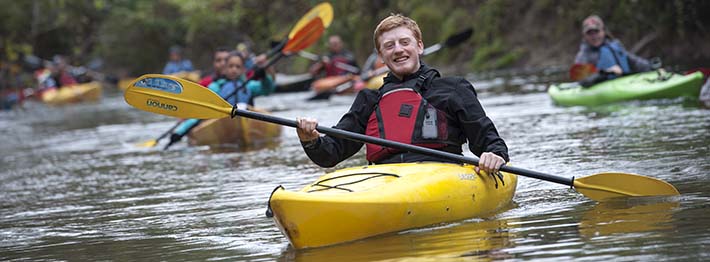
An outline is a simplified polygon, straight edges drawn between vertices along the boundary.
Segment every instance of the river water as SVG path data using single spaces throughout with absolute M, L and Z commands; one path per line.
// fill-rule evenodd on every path
M 153 139 L 172 126 L 176 120 L 131 108 L 115 88 L 106 89 L 102 103 L 55 107 L 29 102 L 24 109 L 0 113 L 0 153 L 0 261 L 197 261 L 216 260 L 239 261 L 386 261 L 409 260 L 440 261 L 540 260 L 621 261 L 693 261 L 710 259 L 710 112 L 691 100 L 668 100 L 626 103 L 592 108 L 555 106 L 545 92 L 546 85 L 555 78 L 542 74 L 473 81 L 483 105 L 509 146 L 511 158 L 515 166 L 563 176 L 582 176 L 609 171 L 635 173 L 668 181 L 683 194 L 672 198 L 639 198 L 598 204 L 566 186 L 520 177 L 513 206 L 497 215 L 415 229 L 324 248 L 294 250 L 264 213 L 269 195 L 278 184 L 295 191 L 332 169 L 322 169 L 311 163 L 301 149 L 294 130 L 287 127 L 275 143 L 253 148 L 223 147 L 190 147 L 183 142 L 166 151 L 136 146 L 140 142 Z M 257 99 L 257 104 L 281 117 L 316 116 L 323 125 L 333 125 L 348 108 L 354 96 L 338 96 L 328 101 L 306 102 L 311 93 L 284 93 Z M 335 168 L 366 164 L 362 152 Z

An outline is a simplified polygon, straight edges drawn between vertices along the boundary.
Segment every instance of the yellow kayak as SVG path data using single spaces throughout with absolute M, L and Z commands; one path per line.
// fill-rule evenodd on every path
M 184 79 L 191 81 L 196 83 L 200 81 L 200 71 L 192 71 L 188 72 L 186 71 L 182 71 L 177 73 L 171 74 L 171 75 Z
M 60 105 L 84 102 L 94 102 L 99 101 L 102 95 L 102 85 L 98 82 L 92 82 L 63 87 L 58 89 L 52 89 L 42 92 L 41 98 L 43 102 L 52 105 Z
M 277 226 L 296 249 L 326 246 L 355 240 L 386 233 L 421 227 L 429 225 L 491 215 L 508 205 L 512 200 L 517 184 L 517 176 L 503 172 L 504 184 L 500 180 L 496 183 L 491 176 L 484 176 L 476 174 L 473 166 L 443 163 L 406 163 L 375 165 L 343 169 L 324 175 L 314 183 L 298 191 L 288 191 L 280 187 L 273 192 L 269 201 L 269 209 Z
M 117 84 L 118 88 L 122 91 L 125 91 L 131 83 L 135 81 L 137 79 L 134 77 L 127 77 L 119 79 L 119 80 Z
M 251 145 L 262 142 L 266 142 L 280 136 L 281 132 L 281 126 L 262 121 L 237 116 L 234 118 L 225 118 L 204 120 L 188 134 L 189 139 L 188 143 L 191 145 L 211 145 L 228 144 Z M 266 111 L 253 108 L 249 110 L 265 113 Z

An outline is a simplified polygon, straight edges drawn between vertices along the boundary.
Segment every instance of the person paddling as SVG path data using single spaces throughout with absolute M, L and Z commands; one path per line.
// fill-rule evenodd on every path
M 328 38 L 328 47 L 329 53 L 326 55 L 321 57 L 321 60 L 312 65 L 309 69 L 309 73 L 316 78 L 324 72 L 325 77 L 344 75 L 354 73 L 344 68 L 353 68 L 359 71 L 358 67 L 353 54 L 349 51 L 345 49 L 344 44 L 340 36 L 336 35 L 333 35 Z
M 207 87 L 214 81 L 223 78 L 222 72 L 227 63 L 227 59 L 230 52 L 228 48 L 224 47 L 219 47 L 214 51 L 213 60 L 213 72 L 203 77 L 199 82 L 200 85 Z
M 258 81 L 250 81 L 246 83 L 244 59 L 239 52 L 230 52 L 228 56 L 226 65 L 223 69 L 222 73 L 225 77 L 213 81 L 208 88 L 219 95 L 233 105 L 238 105 L 241 109 L 250 106 L 254 106 L 254 97 L 268 95 L 276 89 L 273 79 L 271 75 L 267 74 Z M 189 131 L 200 123 L 200 119 L 187 119 L 180 124 L 173 132 L 170 137 L 170 141 L 165 147 L 166 150 L 173 144 L 181 140 Z M 264 64 L 265 61 L 257 61 L 257 64 Z
M 583 20 L 582 29 L 583 40 L 580 45 L 579 50 L 575 58 L 575 64 L 591 64 L 600 70 L 600 74 L 594 74 L 580 82 L 585 86 L 589 86 L 596 83 L 632 73 L 643 72 L 652 70 L 652 65 L 650 61 L 635 55 L 625 49 L 623 45 L 618 39 L 614 38 L 605 26 L 601 18 L 596 15 L 591 15 Z
M 66 57 L 59 55 L 55 55 L 52 61 L 47 63 L 47 70 L 40 70 L 37 75 L 38 81 L 39 81 L 40 91 L 44 91 L 52 89 L 58 89 L 62 87 L 74 85 L 78 83 L 75 77 L 70 74 L 69 69 L 69 65 Z
M 460 77 L 441 77 L 437 70 L 426 65 L 420 61 L 419 57 L 423 52 L 422 34 L 416 22 L 410 18 L 399 14 L 393 14 L 381 21 L 374 31 L 374 44 L 379 57 L 390 70 L 379 90 L 364 90 L 358 93 L 349 111 L 339 121 L 336 128 L 367 135 L 436 149 L 462 155 L 462 145 L 468 141 L 470 151 L 481 158 L 475 172 L 482 170 L 489 174 L 497 173 L 500 167 L 509 160 L 507 147 L 490 118 L 488 118 L 477 97 L 476 92 L 470 82 Z M 313 162 L 323 167 L 331 167 L 350 157 L 359 151 L 363 143 L 327 135 L 323 136 L 316 130 L 318 120 L 308 117 L 298 117 L 297 122 L 297 133 L 305 152 Z M 366 157 L 369 162 L 376 164 L 426 161 L 449 162 L 453 160 L 386 148 L 380 146 L 368 144 L 366 148 Z

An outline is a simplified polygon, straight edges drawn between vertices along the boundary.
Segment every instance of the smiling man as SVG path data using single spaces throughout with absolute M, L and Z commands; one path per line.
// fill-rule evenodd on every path
M 379 58 L 390 70 L 382 86 L 377 90 L 366 89 L 359 92 L 349 111 L 341 119 L 335 127 L 341 129 L 376 137 L 435 149 L 456 154 L 462 154 L 462 145 L 467 142 L 471 152 L 480 157 L 480 165 L 475 171 L 483 170 L 490 174 L 496 172 L 508 159 L 507 145 L 499 135 L 493 123 L 486 115 L 478 100 L 473 86 L 462 77 L 441 77 L 438 71 L 423 64 L 420 60 L 420 56 L 423 52 L 422 34 L 416 22 L 409 18 L 395 13 L 381 21 L 374 31 L 374 42 Z M 364 144 L 327 135 L 323 136 L 315 129 L 318 124 L 316 118 L 297 118 L 297 133 L 306 153 L 313 162 L 324 167 L 331 167 L 357 153 Z M 367 161 L 376 164 L 431 161 L 440 162 L 452 162 L 450 160 L 368 144 L 366 148 Z

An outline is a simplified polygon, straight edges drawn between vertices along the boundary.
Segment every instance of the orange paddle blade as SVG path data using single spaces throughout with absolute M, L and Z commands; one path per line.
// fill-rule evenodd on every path
M 598 71 L 594 64 L 575 64 L 570 68 L 569 73 L 570 78 L 574 81 L 578 81 L 581 80 Z
M 318 40 L 323 33 L 325 29 L 322 20 L 318 17 L 313 19 L 296 33 L 293 38 L 290 38 L 287 43 L 283 50 L 284 53 L 290 53 L 297 52 L 306 48 Z
M 288 38 L 294 38 L 295 34 L 301 29 L 307 25 L 311 20 L 317 17 L 321 19 L 323 24 L 324 28 L 328 28 L 331 23 L 333 19 L 333 8 L 331 4 L 327 2 L 325 2 L 315 6 L 298 21 L 290 33 L 289 32 Z

